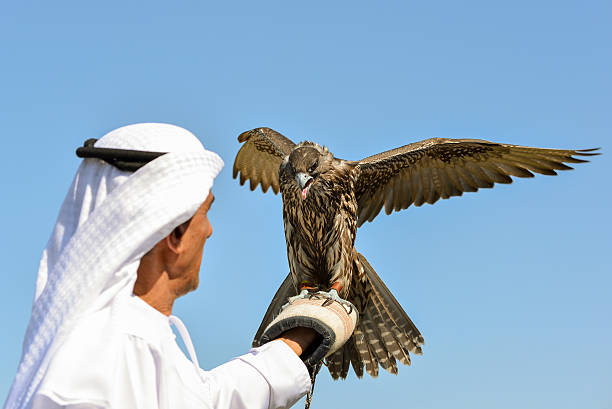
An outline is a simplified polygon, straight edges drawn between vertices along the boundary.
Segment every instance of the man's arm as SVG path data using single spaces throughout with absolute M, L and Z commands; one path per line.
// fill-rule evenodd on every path
M 263 345 L 253 349 L 248 353 L 208 372 L 213 394 L 212 398 L 213 406 L 220 408 L 286 408 L 292 405 L 309 391 L 311 386 L 310 375 L 307 368 L 311 368 L 326 356 L 341 347 L 351 335 L 358 319 L 357 310 L 353 307 L 347 310 L 344 305 L 334 302 L 322 301 L 313 297 L 288 304 L 264 331 L 260 340 Z
M 303 338 L 308 338 L 312 335 L 307 331 L 303 333 L 291 330 L 281 337 L 262 346 L 253 349 L 246 354 L 238 357 L 209 371 L 201 371 L 210 389 L 210 400 L 213 407 L 220 409 L 234 409 L 251 408 L 272 409 L 287 408 L 293 405 L 309 391 L 311 386 L 310 376 L 306 367 L 293 348 L 299 349 L 306 348 L 309 343 Z
M 277 338 L 285 343 L 299 356 L 316 340 L 321 337 L 315 330 L 310 328 L 299 327 L 290 330 L 284 333 L 281 337 Z

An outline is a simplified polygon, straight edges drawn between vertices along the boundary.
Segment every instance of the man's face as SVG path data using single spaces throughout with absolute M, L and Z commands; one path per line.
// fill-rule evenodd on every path
M 199 286 L 199 272 L 203 255 L 203 250 L 205 242 L 212 234 L 213 230 L 210 222 L 208 218 L 208 212 L 214 200 L 214 197 L 211 191 L 200 207 L 196 212 L 189 223 L 182 237 L 180 246 L 181 250 L 179 258 L 179 269 L 182 270 L 185 285 L 179 290 L 181 295 L 194 290 Z

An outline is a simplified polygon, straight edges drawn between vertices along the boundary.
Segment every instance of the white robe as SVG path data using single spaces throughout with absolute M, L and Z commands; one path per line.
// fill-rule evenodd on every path
M 177 226 L 191 218 L 210 192 L 214 179 L 224 165 L 218 154 L 206 150 L 198 139 L 188 131 L 174 125 L 153 123 L 128 125 L 110 132 L 95 143 L 95 147 L 161 152 L 168 152 L 134 172 L 121 171 L 99 159 L 89 158 L 83 160 L 66 195 L 53 230 L 41 257 L 31 315 L 24 338 L 22 354 L 14 380 L 4 405 L 4 409 L 26 409 L 31 407 L 34 394 L 39 390 L 49 364 L 79 318 L 106 309 L 118 297 L 128 297 L 132 292 L 141 257 Z
M 283 408 L 291 406 L 307 393 L 310 387 L 308 371 L 296 354 L 283 341 L 273 341 L 209 371 L 204 371 L 192 363 L 179 348 L 167 317 L 136 296 L 118 297 L 109 307 L 81 318 L 55 352 L 40 386 L 33 399 L 32 409 L 46 409 L 67 408 L 73 409 L 98 408 L 164 409 L 175 408 Z M 188 348 L 191 342 L 187 333 L 184 341 Z

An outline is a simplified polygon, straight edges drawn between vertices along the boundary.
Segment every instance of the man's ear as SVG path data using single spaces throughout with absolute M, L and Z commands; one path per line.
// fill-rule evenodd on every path
M 176 235 L 174 229 L 169 235 L 164 238 L 165 243 L 168 248 L 172 253 L 179 254 L 180 250 L 181 238 Z
M 181 250 L 181 245 L 183 236 L 187 229 L 191 220 L 191 219 L 178 226 L 165 238 L 166 244 L 173 253 L 178 254 Z

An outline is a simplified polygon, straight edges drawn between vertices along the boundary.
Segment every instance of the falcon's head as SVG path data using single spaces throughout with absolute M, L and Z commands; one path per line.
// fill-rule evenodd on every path
M 329 152 L 327 148 L 312 142 L 302 142 L 285 158 L 281 166 L 280 172 L 285 173 L 288 177 L 287 179 L 292 180 L 300 190 L 302 199 L 306 199 L 312 186 L 316 186 L 318 181 L 328 172 L 333 170 L 333 155 Z

